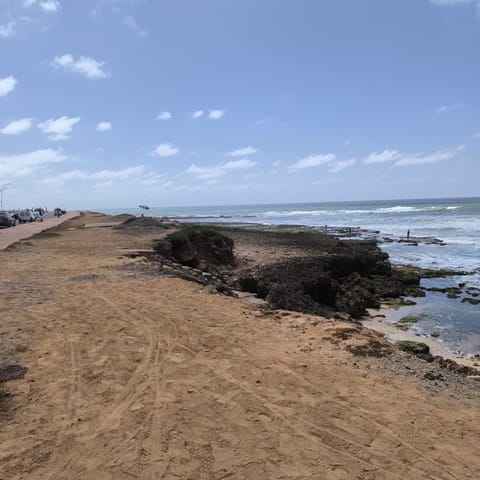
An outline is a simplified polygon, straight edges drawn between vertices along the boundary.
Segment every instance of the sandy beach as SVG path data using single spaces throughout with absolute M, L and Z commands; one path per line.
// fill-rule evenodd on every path
M 170 230 L 122 231 L 105 225 L 126 219 L 86 213 L 0 251 L 2 310 L 0 329 L 0 361 L 16 361 L 28 369 L 24 378 L 3 384 L 9 395 L 0 399 L 0 480 L 41 479 L 123 480 L 130 479 L 274 479 L 379 480 L 384 479 L 477 480 L 480 476 L 479 437 L 480 382 L 448 372 L 437 374 L 428 363 L 392 348 L 382 335 L 351 322 L 283 310 L 267 310 L 246 300 L 212 292 L 211 288 L 167 274 L 169 270 L 154 268 L 143 255 L 132 258 L 126 252 L 151 250 L 152 241 L 164 237 Z M 272 256 L 289 255 L 292 249 L 259 244 L 252 248 L 241 242 L 234 249 L 242 264 L 267 263 Z M 372 345 L 391 353 L 387 356 L 354 354 Z

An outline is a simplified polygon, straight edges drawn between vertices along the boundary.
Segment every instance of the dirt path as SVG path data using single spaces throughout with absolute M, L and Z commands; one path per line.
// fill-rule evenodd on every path
M 79 215 L 79 212 L 68 212 L 60 217 L 51 217 L 46 219 L 42 222 L 35 222 L 22 224 L 18 224 L 12 228 L 0 228 L 0 250 L 4 249 L 10 245 L 22 239 L 28 238 L 37 233 L 49 228 L 53 227 Z
M 59 233 L 42 235 L 1 253 L 0 291 L 4 307 L 0 329 L 1 339 L 29 369 L 25 379 L 7 384 L 13 396 L 6 399 L 0 417 L 0 479 L 89 479 L 103 480 L 144 479 L 327 479 L 396 479 L 475 480 L 480 477 L 478 391 L 428 387 L 423 380 L 383 370 L 377 360 L 355 358 L 334 341 L 337 330 L 348 326 L 298 314 L 265 315 L 251 304 L 209 292 L 195 284 L 176 279 L 141 275 L 125 267 L 134 261 L 119 256 L 119 247 L 142 248 L 151 237 L 118 233 L 108 228 L 81 229 L 86 217 L 70 220 Z

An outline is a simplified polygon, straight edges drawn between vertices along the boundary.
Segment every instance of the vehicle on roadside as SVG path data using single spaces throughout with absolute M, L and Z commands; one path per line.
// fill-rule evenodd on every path
M 27 223 L 36 221 L 36 217 L 34 212 L 30 210 L 21 210 L 18 214 L 20 223 Z
M 0 227 L 12 227 L 16 225 L 16 221 L 10 213 L 4 211 L 0 211 Z
M 56 217 L 60 217 L 62 215 L 66 213 L 66 211 L 61 209 L 61 208 L 58 207 L 54 209 L 54 214 Z
M 39 222 L 43 222 L 43 215 L 41 215 L 38 211 L 34 210 L 36 211 L 32 211 L 32 213 L 34 217 L 35 221 Z

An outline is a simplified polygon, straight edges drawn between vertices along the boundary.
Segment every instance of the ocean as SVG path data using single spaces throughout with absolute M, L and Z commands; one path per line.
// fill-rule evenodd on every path
M 405 243 L 385 242 L 380 244 L 381 248 L 388 253 L 393 264 L 438 268 L 446 268 L 466 271 L 470 274 L 440 279 L 423 280 L 425 286 L 443 288 L 465 283 L 464 291 L 470 287 L 480 288 L 480 198 L 450 198 L 444 199 L 401 200 L 350 202 L 220 206 L 151 208 L 147 213 L 140 209 L 111 209 L 102 211 L 110 214 L 127 213 L 174 217 L 187 222 L 214 222 L 303 225 L 323 229 L 333 227 L 357 227 L 365 231 L 362 236 L 368 237 L 398 239 L 406 236 L 408 230 L 411 237 L 436 237 L 446 245 L 429 245 L 421 244 L 414 246 Z M 403 307 L 389 317 L 394 322 L 404 315 L 421 315 L 421 320 L 410 328 L 420 336 L 433 334 L 453 352 L 467 355 L 480 354 L 480 306 L 461 301 L 465 296 L 471 296 L 465 293 L 456 299 L 447 298 L 445 294 L 436 292 L 427 292 L 426 297 L 412 299 L 418 303 L 414 306 Z

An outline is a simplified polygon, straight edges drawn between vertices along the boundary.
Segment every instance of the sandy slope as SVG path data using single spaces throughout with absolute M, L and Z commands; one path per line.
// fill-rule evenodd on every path
M 426 381 L 384 369 L 380 360 L 356 358 L 346 351 L 337 334 L 349 326 L 299 314 L 264 315 L 257 307 L 239 300 L 208 293 L 203 287 L 177 279 L 141 275 L 123 266 L 134 261 L 119 256 L 118 247 L 148 247 L 147 240 L 159 235 L 124 235 L 109 228 L 81 229 L 82 223 L 106 219 L 85 217 L 66 222 L 59 236 L 45 234 L 0 253 L 2 310 L 0 330 L 4 354 L 9 349 L 29 369 L 25 379 L 7 384 L 14 396 L 4 400 L 0 417 L 0 479 L 109 479 L 364 479 L 480 479 L 479 422 L 480 389 L 426 385 Z

